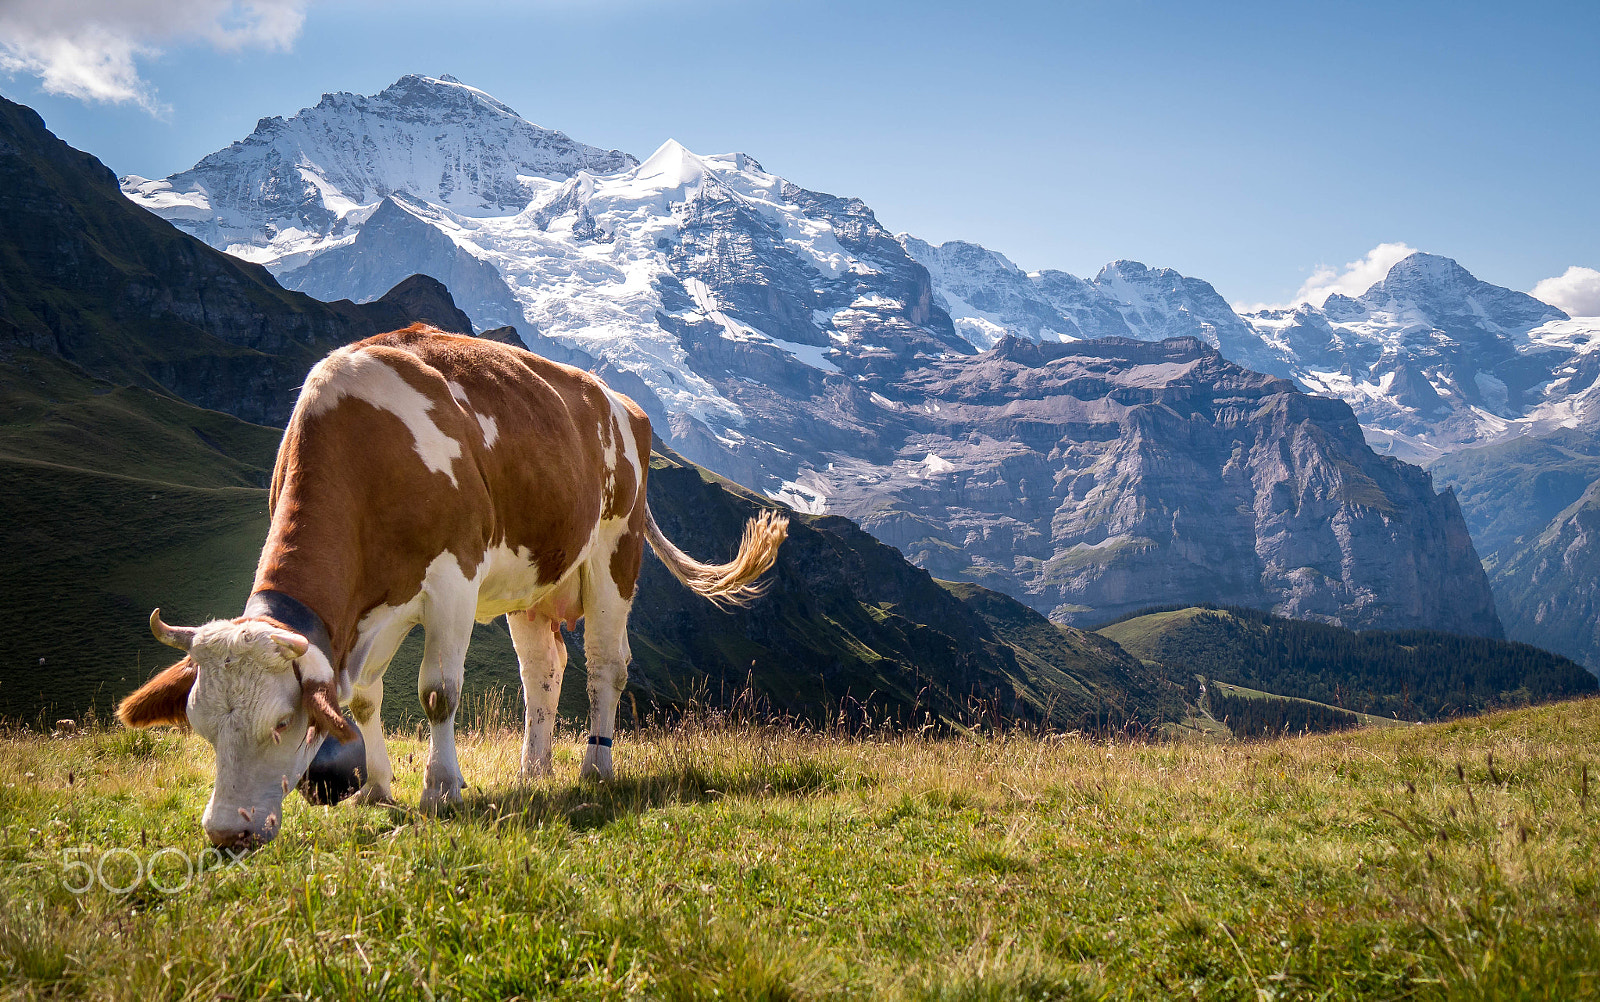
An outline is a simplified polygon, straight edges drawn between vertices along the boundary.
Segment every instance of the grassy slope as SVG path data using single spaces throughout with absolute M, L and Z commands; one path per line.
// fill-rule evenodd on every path
M 1029 607 L 998 592 L 967 582 L 939 581 L 940 586 L 958 598 L 1016 652 L 1019 670 L 1013 681 L 1035 704 L 1043 705 L 1054 699 L 1072 698 L 1085 706 L 1105 707 L 1108 712 L 1132 704 L 1143 709 L 1145 720 L 1180 722 L 1187 713 L 1182 697 L 1182 682 L 1170 683 L 1163 672 L 1146 665 L 1101 635 L 1053 623 Z
M 0 633 L 0 716 L 31 716 L 43 710 L 77 715 L 92 706 L 103 715 L 118 698 L 177 655 L 152 640 L 144 622 L 157 605 L 171 622 L 191 623 L 237 614 L 246 599 L 266 527 L 266 484 L 280 433 L 137 387 L 113 387 L 51 357 L 22 352 L 0 374 L 0 509 L 7 513 L 0 535 L 8 559 L 0 563 L 0 618 L 29 627 Z M 481 627 L 469 674 L 482 685 L 517 685 L 516 665 L 504 627 Z M 396 724 L 416 714 L 413 699 L 391 699 Z M 420 658 L 419 636 L 409 641 L 400 663 L 416 664 Z
M 776 729 L 695 727 L 624 735 L 612 784 L 577 784 L 575 745 L 562 745 L 555 779 L 517 787 L 515 733 L 464 735 L 468 808 L 442 823 L 401 809 L 312 808 L 292 799 L 278 842 L 177 892 L 68 892 L 67 849 L 200 850 L 197 817 L 209 790 L 210 749 L 193 736 L 109 732 L 69 741 L 34 738 L 0 742 L 0 848 L 10 877 L 0 888 L 0 992 L 19 997 L 178 998 L 377 997 L 1086 999 L 1090 998 L 1571 999 L 1594 995 L 1600 963 L 1600 828 L 1582 776 L 1600 756 L 1600 699 L 1418 727 L 1374 729 L 1240 747 L 1199 743 L 1112 746 L 1079 740 L 846 741 Z M 398 795 L 415 804 L 421 747 L 397 738 Z M 178 885 L 182 866 L 173 852 L 158 861 L 162 882 Z M 112 884 L 132 879 L 125 854 L 105 867 Z
M 1282 699 L 1335 709 L 1342 709 L 1328 704 L 1296 697 L 1286 697 L 1256 689 L 1214 681 L 1211 684 L 1216 686 L 1228 694 L 1247 699 Z M 1388 726 L 1393 727 L 1413 725 L 1392 718 L 1363 713 L 1354 714 L 1365 726 Z
M 1198 607 L 1156 613 L 1130 618 L 1099 628 L 1096 632 L 1112 640 L 1137 657 L 1154 659 L 1161 638 L 1170 628 L 1183 625 L 1204 611 Z
M 1136 616 L 1103 626 L 1097 632 L 1113 640 L 1134 656 L 1278 695 L 1381 716 L 1445 714 L 1583 694 L 1596 689 L 1596 677 L 1568 659 L 1518 643 L 1458 637 L 1433 631 L 1355 632 L 1320 624 L 1289 620 L 1254 611 L 1192 608 Z M 1274 676 L 1264 681 L 1256 676 L 1260 671 Z
M 188 622 L 233 613 L 248 591 L 256 553 L 266 529 L 264 484 L 279 432 L 188 405 L 142 388 L 114 388 L 47 356 L 29 356 L 0 371 L 0 398 L 6 402 L 0 430 L 0 506 L 7 514 L 2 536 L 8 559 L 0 565 L 0 617 L 29 627 L 0 634 L 0 711 L 31 713 L 42 701 L 77 711 L 100 694 L 100 707 L 172 657 L 142 627 L 150 609 L 160 604 L 174 621 Z

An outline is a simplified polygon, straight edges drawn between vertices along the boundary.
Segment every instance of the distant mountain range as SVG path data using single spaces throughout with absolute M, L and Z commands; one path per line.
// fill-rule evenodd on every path
M 214 246 L 270 268 L 286 285 L 326 299 L 372 300 L 412 273 L 444 281 L 480 330 L 513 323 L 641 377 L 667 414 L 683 414 L 718 433 L 739 427 L 738 395 L 721 391 L 658 318 L 711 321 L 733 339 L 828 370 L 864 353 L 858 335 L 901 316 L 928 327 L 930 305 L 948 315 L 962 351 L 987 349 L 1007 334 L 1037 341 L 1194 336 L 1251 369 L 1294 379 L 1301 388 L 1346 400 L 1379 450 L 1422 463 L 1461 446 L 1600 420 L 1593 398 L 1600 369 L 1600 319 L 1573 319 L 1530 296 L 1481 282 L 1447 257 L 1413 254 L 1358 298 L 1334 294 L 1325 303 L 1240 315 L 1205 281 L 1129 261 L 1113 262 L 1088 281 L 1057 270 L 1026 274 L 997 252 L 956 240 L 935 247 L 910 235 L 884 233 L 861 202 L 813 193 L 768 173 L 747 154 L 701 157 L 670 141 L 641 163 L 625 152 L 601 150 L 531 123 L 491 96 L 448 77 L 407 76 L 377 95 L 332 94 L 295 116 L 263 118 L 251 135 L 166 179 L 123 178 L 128 196 Z M 910 260 L 927 268 L 931 289 L 895 287 Z M 733 280 L 740 273 L 762 286 L 748 302 Z M 937 337 L 921 350 L 951 349 Z
M 1008 333 L 1043 341 L 1077 337 L 1125 336 L 1150 339 L 1182 333 L 1199 337 L 1228 357 L 1259 371 L 1289 377 L 1304 390 L 1345 400 L 1355 411 L 1375 450 L 1423 464 L 1455 449 L 1565 427 L 1600 425 L 1600 318 L 1574 318 L 1528 295 L 1481 282 L 1450 258 L 1416 252 L 1393 266 L 1385 277 L 1357 298 L 1334 294 L 1322 304 L 1238 314 L 1206 282 L 1131 262 L 1113 262 L 1088 282 L 1060 272 L 1025 273 L 999 254 L 958 240 L 935 247 L 902 234 L 900 243 L 933 274 L 938 300 L 968 338 L 982 345 Z
M 885 231 L 863 202 L 799 188 L 743 153 L 701 157 L 670 141 L 641 162 L 530 124 L 489 95 L 449 78 L 407 77 L 376 96 L 335 95 L 289 119 L 264 119 L 251 136 L 164 180 L 122 179 L 129 198 L 215 246 L 269 267 L 287 285 L 326 297 L 373 298 L 416 271 L 444 280 L 479 329 L 512 323 L 535 350 L 599 370 L 648 409 L 670 445 L 691 459 L 802 511 L 845 513 L 938 574 L 986 583 L 1065 623 L 1095 621 L 1154 602 L 1230 600 L 1362 628 L 1423 626 L 1497 635 L 1501 625 L 1458 509 L 1417 470 L 1372 454 L 1349 407 L 1242 368 L 1308 380 L 1290 334 L 1236 314 L 1208 283 L 1130 262 L 1113 263 L 1089 282 L 1056 271 L 1027 276 L 993 252 L 968 244 L 931 245 Z

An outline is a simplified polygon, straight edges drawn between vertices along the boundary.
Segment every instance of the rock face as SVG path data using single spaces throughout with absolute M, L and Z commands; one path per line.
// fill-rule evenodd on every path
M 405 107 L 386 97 L 329 99 L 163 182 L 126 179 L 128 197 L 323 294 L 365 297 L 421 256 L 472 290 L 456 296 L 479 329 L 508 322 L 486 269 L 495 268 L 521 316 L 513 321 L 531 348 L 599 371 L 649 410 L 669 444 L 691 460 L 809 514 L 846 513 L 939 574 L 984 582 L 1061 620 L 1087 621 L 1156 602 L 1243 601 L 1354 625 L 1424 626 L 1494 634 L 1499 627 L 1453 501 L 1434 495 L 1421 471 L 1383 464 L 1365 450 L 1348 408 L 1295 393 L 1292 384 L 1224 363 L 1213 349 L 1257 367 L 1290 372 L 1286 354 L 1260 336 L 1204 281 L 1120 261 L 1087 282 L 1056 271 L 1030 275 L 976 245 L 932 246 L 887 232 L 863 202 L 808 190 L 770 173 L 745 153 L 702 157 L 669 140 L 647 159 L 518 174 L 521 190 L 495 184 L 468 198 L 391 155 L 365 155 L 364 133 L 402 134 L 415 118 L 518 129 L 503 106 L 453 81 L 407 78 Z M 281 201 L 261 194 L 229 201 L 228 231 L 207 231 L 193 211 L 201 189 L 249 193 L 276 135 L 313 136 L 328 162 L 361 167 L 324 171 L 296 205 L 309 228 L 318 204 L 342 222 L 288 232 Z M 500 176 L 507 161 L 474 137 L 446 130 L 433 151 L 467 176 Z M 1060 342 L 1090 336 L 1132 339 L 1061 350 Z
M 1594 482 L 1582 496 L 1495 568 L 1494 583 L 1503 605 L 1509 635 L 1565 655 L 1600 673 L 1600 481 Z
M 897 455 L 885 463 L 836 458 L 812 476 L 829 503 L 940 576 L 973 580 L 1018 596 L 1063 622 L 1094 622 L 1153 604 L 1207 601 L 1255 606 L 1357 628 L 1391 628 L 1429 622 L 1440 629 L 1491 636 L 1500 632 L 1490 592 L 1453 495 L 1436 493 L 1424 471 L 1370 451 L 1347 404 L 1298 392 L 1288 381 L 1244 370 L 1192 337 L 1153 343 L 1118 338 L 1058 345 L 1008 338 L 973 360 L 929 363 L 898 380 L 880 406 Z
M 1457 492 L 1466 518 L 1490 575 L 1491 586 L 1510 638 L 1561 652 L 1600 673 L 1600 612 L 1595 589 L 1596 573 L 1600 571 L 1600 517 L 1600 435 L 1578 429 L 1565 429 L 1542 436 L 1524 436 L 1494 445 L 1455 452 L 1434 464 L 1433 473 Z
M 996 252 L 957 240 L 936 247 L 904 234 L 899 241 L 934 276 L 935 302 L 949 311 L 959 332 L 982 348 L 1009 334 L 1042 341 L 1126 335 L 1147 340 L 1193 335 L 1254 370 L 1290 377 L 1305 390 L 1346 400 L 1354 409 L 1375 449 L 1412 461 L 1427 462 L 1456 449 L 1519 435 L 1600 422 L 1600 319 L 1574 318 L 1528 295 L 1480 281 L 1450 258 L 1420 253 L 1410 255 L 1359 297 L 1333 295 L 1320 307 L 1309 304 L 1239 315 L 1205 282 L 1131 262 L 1115 262 L 1090 281 L 1054 271 L 1026 274 Z

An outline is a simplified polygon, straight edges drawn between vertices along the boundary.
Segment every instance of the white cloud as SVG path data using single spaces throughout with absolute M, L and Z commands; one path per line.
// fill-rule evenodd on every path
M 1418 250 L 1404 243 L 1380 243 L 1360 259 L 1346 263 L 1340 268 L 1320 264 L 1288 302 L 1275 304 L 1235 304 L 1235 310 L 1240 313 L 1255 312 L 1265 309 L 1285 309 L 1306 302 L 1319 307 L 1334 293 L 1356 297 L 1383 279 L 1394 265 Z
M 1571 266 L 1562 275 L 1540 280 L 1531 291 L 1531 295 L 1573 316 L 1591 317 L 1600 316 L 1600 271 L 1582 266 Z
M 203 42 L 225 52 L 246 48 L 285 49 L 297 38 L 303 24 L 307 0 L 0 0 L 0 72 L 37 76 L 46 92 L 89 101 L 136 104 L 155 114 L 162 110 L 152 88 L 140 75 L 137 60 L 159 54 L 161 45 Z

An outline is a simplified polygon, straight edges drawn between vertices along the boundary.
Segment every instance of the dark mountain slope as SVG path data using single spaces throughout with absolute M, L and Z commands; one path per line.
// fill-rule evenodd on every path
M 1600 437 L 1586 429 L 1563 429 L 1543 436 L 1527 436 L 1446 456 L 1430 468 L 1441 481 L 1454 487 L 1484 561 L 1508 637 L 1559 652 L 1600 672 L 1600 526 Z
M 1600 436 L 1582 429 L 1564 429 L 1541 436 L 1525 436 L 1488 446 L 1462 450 L 1442 457 L 1428 468 L 1442 486 L 1453 487 L 1479 553 L 1492 565 L 1496 554 L 1521 537 L 1538 533 L 1600 478 Z
M 266 270 L 216 251 L 125 199 L 113 174 L 96 159 L 56 139 L 33 110 L 0 98 L 0 325 L 0 364 L 11 360 L 17 350 L 28 349 L 70 361 L 88 375 L 171 392 L 200 406 L 222 410 L 253 422 L 286 420 L 297 382 L 314 361 L 336 345 L 408 324 L 413 318 L 396 302 L 326 304 L 282 288 Z
M 640 692 L 670 702 L 688 694 L 687 683 L 709 680 L 713 688 L 739 689 L 748 679 L 779 708 L 809 713 L 852 697 L 908 719 L 919 709 L 950 720 L 966 715 L 970 697 L 994 702 L 1004 714 L 1065 727 L 1182 718 L 1182 692 L 1103 639 L 1055 626 L 1036 611 L 976 585 L 942 585 L 844 517 L 795 515 L 767 596 L 748 610 L 722 613 L 681 587 L 656 560 L 646 560 L 632 622 L 633 673 Z M 746 519 L 771 503 L 661 448 L 653 458 L 649 492 L 651 507 L 666 534 L 689 552 L 722 560 L 734 551 Z

